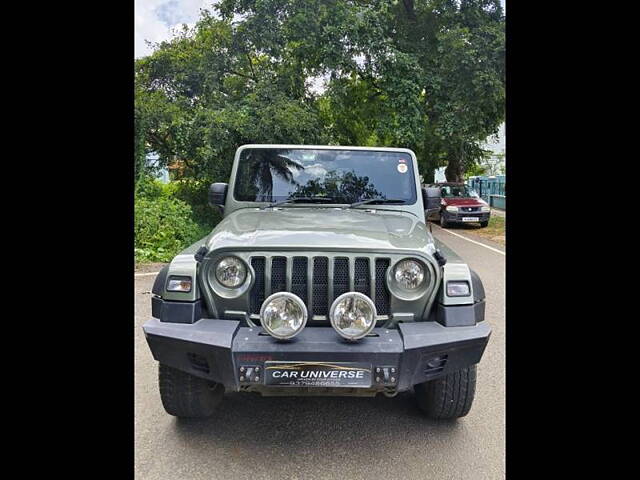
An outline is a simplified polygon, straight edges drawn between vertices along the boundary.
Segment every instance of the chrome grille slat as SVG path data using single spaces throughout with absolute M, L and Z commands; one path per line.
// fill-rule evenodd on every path
M 288 262 L 285 258 L 286 264 L 286 271 L 285 280 L 286 282 L 285 287 L 286 291 L 291 292 L 292 290 L 292 283 L 293 263 L 293 259 L 290 259 Z
M 372 258 L 369 263 L 369 280 L 371 291 L 370 298 L 373 299 L 375 304 L 376 292 L 376 269 L 375 260 L 376 259 Z
M 348 291 L 355 291 L 355 259 L 350 257 L 349 262 L 349 273 L 348 277 L 349 281 L 349 287 Z M 363 292 L 368 295 L 369 295 L 369 292 Z
M 313 315 L 312 307 L 313 287 L 313 268 L 312 264 L 313 258 L 307 258 L 307 299 L 306 304 L 309 316 Z
M 265 299 L 269 296 L 271 295 L 271 280 L 272 276 L 271 272 L 272 262 L 270 257 L 268 257 L 265 262 L 265 276 L 264 274 L 265 282 Z
M 328 269 L 327 278 L 327 295 L 326 299 L 327 309 L 327 313 L 324 315 L 328 315 L 329 310 L 334 297 L 334 285 L 335 277 L 334 279 L 335 272 L 334 274 L 335 264 L 335 259 L 331 259 L 331 262 L 327 260 Z

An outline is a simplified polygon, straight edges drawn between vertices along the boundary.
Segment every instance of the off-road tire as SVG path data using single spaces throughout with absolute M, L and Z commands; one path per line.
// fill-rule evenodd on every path
M 472 366 L 453 372 L 443 377 L 416 385 L 414 389 L 416 398 L 419 406 L 428 417 L 435 419 L 454 419 L 467 415 L 472 405 L 475 394 L 476 378 L 476 364 Z
M 482 228 L 487 227 L 489 222 L 487 221 L 483 221 L 485 222 L 480 222 L 480 227 Z
M 163 407 L 168 414 L 178 417 L 187 418 L 204 418 L 210 416 L 221 401 L 224 393 L 224 386 L 186 373 L 163 364 L 159 364 L 159 389 Z
M 450 225 L 449 224 L 446 219 L 444 215 L 444 214 L 441 213 L 440 218 L 440 225 L 442 228 L 446 228 Z

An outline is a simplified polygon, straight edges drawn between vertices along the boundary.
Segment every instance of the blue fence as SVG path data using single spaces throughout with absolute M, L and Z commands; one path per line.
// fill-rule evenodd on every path
M 505 175 L 490 176 L 492 177 L 480 176 L 472 176 L 466 182 L 468 186 L 477 192 L 479 196 L 491 205 L 497 208 L 506 209 L 506 179 Z

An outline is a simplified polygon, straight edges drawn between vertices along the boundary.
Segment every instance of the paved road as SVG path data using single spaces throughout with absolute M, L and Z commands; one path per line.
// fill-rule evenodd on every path
M 474 405 L 466 417 L 451 423 L 431 421 L 422 416 L 409 392 L 391 399 L 381 396 L 374 398 L 264 398 L 250 394 L 228 393 L 214 418 L 203 421 L 182 421 L 168 415 L 163 410 L 157 389 L 157 367 L 147 347 L 141 327 L 150 315 L 150 292 L 154 276 L 142 276 L 135 279 L 135 469 L 136 479 L 344 479 L 500 479 L 505 477 L 505 377 L 504 256 L 449 234 L 434 225 L 433 234 L 458 253 L 482 277 L 487 295 L 486 316 L 494 331 L 478 369 L 478 384 Z

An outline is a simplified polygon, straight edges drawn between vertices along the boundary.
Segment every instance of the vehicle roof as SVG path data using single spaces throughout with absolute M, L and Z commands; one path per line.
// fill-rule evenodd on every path
M 465 185 L 464 183 L 460 182 L 435 182 L 428 185 L 454 185 L 458 186 L 461 185 Z
M 385 147 L 372 147 L 358 146 L 312 145 L 290 144 L 247 144 L 239 147 L 238 150 L 241 150 L 249 148 L 264 148 L 297 149 L 318 149 L 341 150 L 352 150 L 375 151 L 403 152 L 415 155 L 413 151 L 407 148 Z

